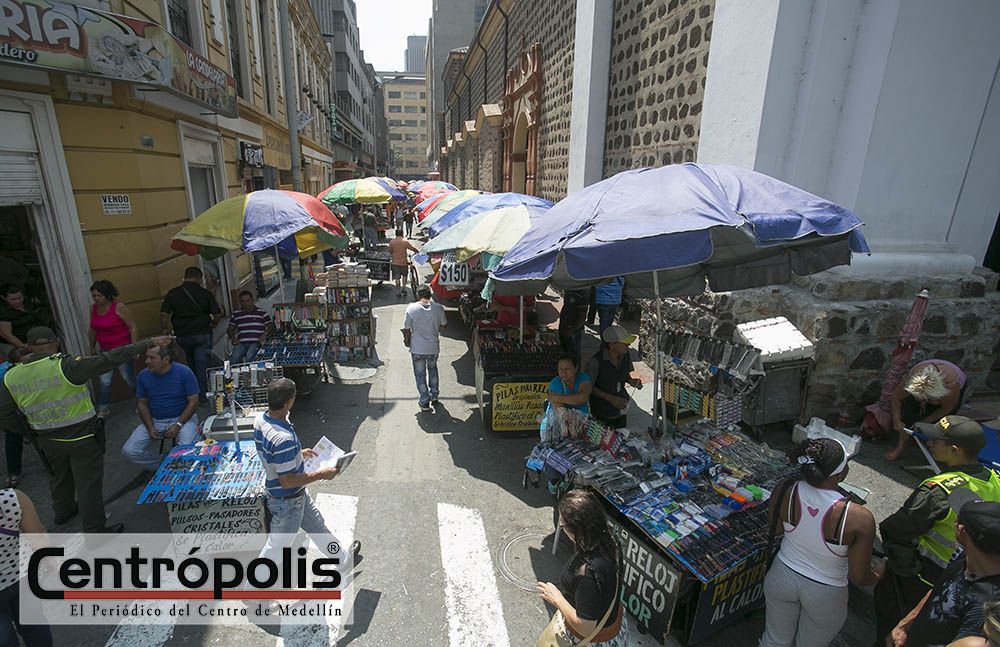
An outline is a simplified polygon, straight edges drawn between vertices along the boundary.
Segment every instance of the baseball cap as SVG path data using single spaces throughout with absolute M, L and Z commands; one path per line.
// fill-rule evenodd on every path
M 948 498 L 949 504 L 958 516 L 959 521 L 963 524 L 977 548 L 993 553 L 1000 551 L 1000 502 L 985 501 L 973 491 L 967 488 L 957 488 L 950 493 Z
M 606 329 L 602 335 L 602 340 L 607 343 L 623 343 L 628 345 L 634 342 L 637 338 L 637 336 L 633 334 L 629 334 L 625 328 L 619 325 L 611 325 Z
M 45 326 L 37 326 L 30 329 L 27 334 L 26 339 L 27 344 L 32 345 L 37 345 L 50 343 L 56 341 L 57 339 L 56 333 L 50 328 Z
M 968 418 L 961 416 L 952 415 L 943 417 L 936 423 L 916 423 L 915 428 L 929 438 L 946 441 L 969 451 L 979 452 L 986 445 L 986 439 L 980 424 Z

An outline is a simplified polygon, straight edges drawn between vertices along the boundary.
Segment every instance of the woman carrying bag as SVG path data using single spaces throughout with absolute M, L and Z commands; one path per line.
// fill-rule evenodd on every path
M 609 529 L 603 507 L 595 495 L 585 490 L 572 490 L 563 496 L 558 503 L 559 523 L 564 532 L 575 543 L 576 551 L 562 570 L 558 586 L 550 582 L 538 582 L 537 589 L 542 599 L 556 607 L 556 612 L 536 642 L 537 647 L 622 647 L 628 643 L 627 625 L 623 618 L 623 609 L 618 600 L 620 549 Z
M 843 446 L 834 439 L 809 439 L 795 447 L 791 458 L 800 466 L 800 477 L 780 483 L 769 501 L 772 540 L 780 522 L 785 537 L 763 583 L 766 605 L 766 628 L 759 647 L 826 647 L 839 632 L 848 614 L 848 579 L 861 587 L 876 584 L 884 569 L 884 563 L 873 564 L 872 559 L 875 525 L 872 513 L 863 506 L 848 501 L 837 487 L 848 475 L 848 456 Z

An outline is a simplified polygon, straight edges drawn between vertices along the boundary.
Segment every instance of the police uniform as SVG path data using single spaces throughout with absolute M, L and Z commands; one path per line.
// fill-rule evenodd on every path
M 948 502 L 948 495 L 957 488 L 967 488 L 986 501 L 1000 502 L 1000 475 L 980 464 L 947 466 L 947 471 L 924 480 L 898 511 L 880 523 L 880 532 L 888 561 L 886 574 L 875 588 L 875 602 L 877 622 L 877 641 L 883 641 L 907 611 L 914 607 L 931 588 L 950 561 L 957 547 L 955 524 L 957 517 Z M 939 423 L 920 428 L 924 433 L 934 438 L 966 448 L 967 453 L 977 453 L 977 433 L 979 450 L 986 442 L 980 425 L 961 416 L 946 416 Z
M 145 352 L 152 344 L 151 340 L 144 341 L 87 357 L 73 357 L 57 354 L 34 358 L 7 371 L 0 386 L 0 427 L 23 430 L 37 435 L 40 450 L 44 453 L 53 471 L 50 481 L 55 516 L 58 521 L 68 520 L 76 512 L 78 500 L 84 532 L 93 533 L 107 530 L 103 499 L 103 429 L 100 425 L 87 386 L 88 381 L 105 373 Z M 38 345 L 44 343 L 33 328 L 34 340 L 29 339 L 29 344 Z

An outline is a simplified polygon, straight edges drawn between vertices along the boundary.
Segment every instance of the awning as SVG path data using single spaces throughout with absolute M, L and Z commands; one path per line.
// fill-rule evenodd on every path
M 41 0 L 3 0 L 0 20 L 0 61 L 32 67 L 162 87 L 228 117 L 237 117 L 236 80 L 156 23 L 66 3 Z

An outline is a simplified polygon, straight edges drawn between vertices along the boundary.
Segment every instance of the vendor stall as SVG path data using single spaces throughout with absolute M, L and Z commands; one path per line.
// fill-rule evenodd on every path
M 307 396 L 324 376 L 324 359 L 327 341 L 326 324 L 326 305 L 316 302 L 301 303 L 277 303 L 272 306 L 273 329 L 258 352 L 258 357 L 273 360 L 276 365 L 283 368 L 285 376 L 295 381 L 298 393 Z
M 640 630 L 665 643 L 668 632 L 678 634 L 689 643 L 697 642 L 763 604 L 762 582 L 767 568 L 767 501 L 775 484 L 795 472 L 782 455 L 756 443 L 733 426 L 723 427 L 706 419 L 682 426 L 673 440 L 655 441 L 644 436 L 630 436 L 626 430 L 611 430 L 584 415 L 563 409 L 561 424 L 549 425 L 548 441 L 537 446 L 527 460 L 526 480 L 546 480 L 557 492 L 573 487 L 591 487 L 606 501 L 612 527 L 621 541 L 623 561 L 622 600 Z
M 520 340 L 520 329 L 502 326 L 494 322 L 480 321 L 473 331 L 473 352 L 478 404 L 485 428 L 497 432 L 533 431 L 537 429 L 546 401 L 548 386 L 553 376 L 560 351 L 557 334 L 544 330 Z

